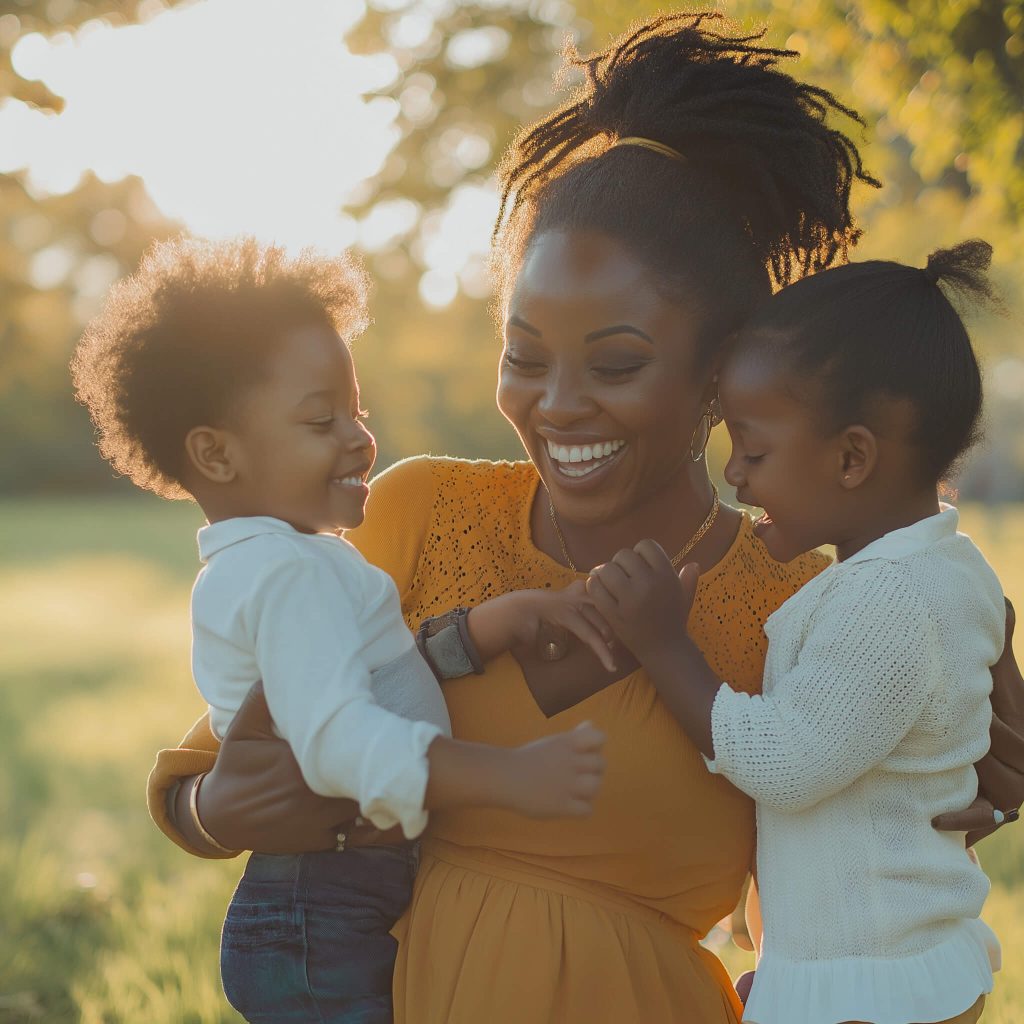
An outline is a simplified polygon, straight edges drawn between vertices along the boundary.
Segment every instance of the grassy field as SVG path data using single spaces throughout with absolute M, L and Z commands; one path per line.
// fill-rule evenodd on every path
M 0 502 L 0 821 L 0 1022 L 82 1022 L 86 1024 L 216 1024 L 238 1020 L 221 995 L 216 956 L 220 921 L 241 863 L 195 862 L 163 839 L 146 819 L 143 786 L 155 750 L 174 741 L 203 709 L 189 682 L 187 603 L 195 565 L 194 533 L 200 518 L 194 507 L 139 499 Z M 1024 924 L 1016 910 L 1024 897 L 1024 824 L 1008 828 L 982 845 L 982 860 L 994 883 L 986 917 L 1003 939 L 1005 965 L 985 1019 L 988 1024 L 1024 1024 Z M 1007 591 L 1024 608 L 1024 511 L 1012 513 L 1001 525 L 968 508 L 963 520 L 1000 572 Z M 744 956 L 728 951 L 730 971 L 743 969 Z

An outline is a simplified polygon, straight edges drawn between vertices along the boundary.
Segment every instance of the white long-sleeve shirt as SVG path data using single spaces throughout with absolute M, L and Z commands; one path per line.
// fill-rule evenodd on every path
M 400 824 L 409 838 L 419 834 L 427 824 L 423 803 L 427 779 L 426 749 L 439 734 L 450 734 L 450 722 L 437 682 L 418 651 L 402 617 L 396 586 L 387 574 L 368 563 L 351 544 L 330 534 L 302 534 L 284 522 L 270 517 L 244 517 L 217 522 L 198 531 L 200 557 L 205 563 L 192 592 L 192 663 L 195 682 L 210 707 L 211 728 L 221 737 L 253 683 L 262 678 L 274 725 L 292 748 L 308 786 L 322 795 L 354 798 L 378 829 Z
M 991 666 L 1003 651 L 1005 612 L 1000 584 L 982 555 L 965 535 L 957 533 L 958 513 L 946 505 L 939 514 L 884 536 L 813 579 L 769 618 L 764 628 L 769 641 L 762 696 L 747 696 L 722 685 L 711 710 L 715 760 L 708 764 L 756 800 L 759 880 L 765 931 L 761 958 L 744 1020 L 758 1024 L 823 1024 L 859 1020 L 885 1024 L 945 1020 L 965 1010 L 992 987 L 992 970 L 999 968 L 999 943 L 978 917 L 990 885 L 966 853 L 963 834 L 936 831 L 929 823 L 936 814 L 966 807 L 978 793 L 974 764 L 989 748 Z

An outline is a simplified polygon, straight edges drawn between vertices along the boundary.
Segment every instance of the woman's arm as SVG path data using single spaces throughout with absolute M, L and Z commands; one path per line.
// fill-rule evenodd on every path
M 939 815 L 932 823 L 937 829 L 949 831 L 966 831 L 969 846 L 997 830 L 992 811 L 1013 812 L 1024 802 L 1024 679 L 1016 662 L 1012 647 L 1015 624 L 1015 611 L 1010 601 L 1006 600 L 1005 644 L 1001 657 L 993 667 L 991 746 L 987 755 L 976 764 L 979 781 L 979 797 L 968 809 Z M 1009 813 L 1006 823 L 1016 819 L 1015 814 Z

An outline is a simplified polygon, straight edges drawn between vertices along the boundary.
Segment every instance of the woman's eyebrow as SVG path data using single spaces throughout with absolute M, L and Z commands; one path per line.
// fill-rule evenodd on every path
M 512 327 L 516 327 L 533 336 L 539 338 L 542 336 L 542 332 L 537 328 L 517 316 L 511 316 L 508 321 L 508 326 Z
M 583 338 L 585 343 L 593 342 L 609 336 L 623 334 L 630 334 L 638 337 L 653 345 L 655 341 L 647 334 L 638 328 L 631 325 L 621 324 L 598 329 L 589 333 Z

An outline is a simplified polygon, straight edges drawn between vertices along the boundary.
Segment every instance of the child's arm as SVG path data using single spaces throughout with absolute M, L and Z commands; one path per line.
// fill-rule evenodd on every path
M 608 644 L 611 634 L 597 613 L 582 581 L 577 581 L 562 590 L 537 589 L 514 591 L 489 600 L 471 609 L 467 619 L 469 635 L 482 661 L 486 661 L 516 646 L 535 646 L 545 629 L 564 630 L 574 635 L 592 650 L 608 671 L 614 671 L 615 665 Z
M 273 720 L 291 747 L 309 788 L 322 795 L 357 799 L 365 816 L 381 829 L 400 824 L 408 837 L 419 835 L 426 823 L 425 807 L 484 803 L 537 816 L 585 813 L 600 781 L 602 736 L 594 730 L 547 738 L 535 749 L 494 752 L 490 748 L 470 749 L 441 735 L 441 728 L 428 722 L 408 720 L 379 706 L 373 698 L 355 606 L 333 570 L 320 558 L 282 561 L 261 581 L 249 612 L 253 620 L 256 657 Z M 543 780 L 532 769 L 534 761 L 542 762 L 551 775 Z M 428 775 L 435 775 L 427 804 Z M 460 777 L 460 772 L 476 776 L 470 780 Z
M 827 607 L 816 615 L 795 665 L 769 696 L 748 696 L 719 683 L 690 640 L 680 639 L 689 607 L 694 589 L 686 567 L 680 584 L 663 550 L 648 540 L 595 571 L 588 588 L 602 614 L 646 668 L 657 690 L 696 745 L 715 760 L 708 765 L 760 802 L 789 811 L 803 810 L 844 788 L 886 757 L 914 725 L 945 668 L 938 660 L 942 649 L 929 613 L 898 572 L 887 574 L 873 566 L 852 569 L 844 584 L 827 595 Z

